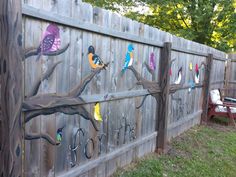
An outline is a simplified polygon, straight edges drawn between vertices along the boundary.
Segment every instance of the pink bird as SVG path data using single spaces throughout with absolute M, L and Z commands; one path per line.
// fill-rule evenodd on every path
M 37 51 L 38 52 L 38 56 L 36 60 L 39 60 L 40 56 L 47 52 L 51 52 L 56 51 L 60 48 L 61 41 L 60 36 L 59 30 L 60 31 L 57 25 L 55 24 L 49 24 L 43 36 L 43 38 Z
M 198 72 L 199 70 L 198 64 L 196 64 L 195 67 L 195 71 Z
M 156 69 L 155 58 L 154 53 L 151 53 L 149 61 L 149 66 L 152 71 L 154 71 Z

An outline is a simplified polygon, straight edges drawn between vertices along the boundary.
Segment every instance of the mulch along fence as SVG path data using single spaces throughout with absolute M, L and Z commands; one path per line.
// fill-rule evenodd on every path
M 1 176 L 71 176 L 110 176 L 119 167 L 123 167 L 139 157 L 154 151 L 161 152 L 165 151 L 167 141 L 188 129 L 204 120 L 207 110 L 207 99 L 210 88 L 223 88 L 225 80 L 225 68 L 226 54 L 204 45 L 189 41 L 121 16 L 115 13 L 76 1 L 66 1 L 30 0 L 19 2 L 10 2 L 6 0 L 1 0 L 0 7 L 5 16 L 1 17 L 1 89 L 0 154 L 1 160 L 0 172 Z M 59 49 L 55 51 L 38 51 L 45 31 L 49 24 L 54 24 L 59 27 L 61 44 Z M 95 53 L 100 56 L 104 63 L 109 65 L 105 69 L 101 68 L 91 69 L 88 57 L 88 48 L 92 45 L 95 49 Z M 133 44 L 133 65 L 122 72 L 129 44 Z M 94 119 L 95 103 L 99 103 L 102 122 Z M 227 84 L 234 84 L 235 77 Z M 40 55 L 39 61 L 35 59 Z

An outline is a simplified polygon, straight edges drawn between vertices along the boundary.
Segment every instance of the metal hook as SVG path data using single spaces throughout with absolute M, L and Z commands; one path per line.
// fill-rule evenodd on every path
M 71 163 L 70 161 L 71 167 L 74 167 L 76 165 L 77 159 L 77 155 L 76 150 L 80 147 L 81 143 L 79 141 L 79 143 L 76 147 L 75 143 L 76 145 L 77 136 L 80 136 L 80 131 L 82 134 L 84 138 L 85 132 L 86 131 L 82 128 L 76 128 L 76 131 L 74 128 L 74 132 L 76 132 L 72 135 L 73 141 L 73 146 L 72 148 L 70 144 L 69 147 L 70 152 L 71 150 Z

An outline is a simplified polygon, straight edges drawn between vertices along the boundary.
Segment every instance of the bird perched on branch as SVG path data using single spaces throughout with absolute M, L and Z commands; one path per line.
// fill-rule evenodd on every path
M 57 51 L 60 47 L 61 42 L 60 35 L 60 31 L 59 27 L 55 24 L 50 24 L 46 29 L 45 33 L 44 33 L 42 41 L 41 41 L 39 46 L 37 50 L 38 55 L 36 61 L 39 60 L 39 59 L 43 54 L 52 51 L 50 52 Z
M 128 67 L 132 65 L 133 63 L 133 52 L 134 48 L 132 44 L 129 44 L 128 46 L 128 50 L 126 54 L 125 63 L 122 69 L 122 74 L 124 74 L 124 73 Z
M 182 66 L 178 71 L 178 77 L 174 83 L 176 84 L 180 84 L 180 83 L 182 79 Z
M 100 122 L 104 121 L 102 119 L 102 118 L 100 110 L 100 103 L 95 103 L 94 110 L 94 116 L 95 120 L 99 121 Z
M 149 62 L 149 66 L 152 71 L 155 71 L 156 69 L 155 56 L 153 52 L 152 52 L 150 56 Z
M 191 92 L 194 88 L 195 90 L 195 82 L 192 80 L 190 80 L 189 83 L 189 87 L 188 91 Z
M 195 84 L 199 84 L 200 79 L 199 74 L 199 68 L 197 63 L 195 66 L 195 74 L 194 81 L 195 79 Z
M 56 138 L 58 142 L 61 142 L 62 140 L 62 132 L 65 127 L 64 125 L 63 127 L 58 129 L 57 132 Z
M 95 54 L 95 50 L 93 46 L 89 46 L 88 51 L 88 58 L 90 66 L 94 69 L 98 68 L 102 68 L 106 69 L 107 65 L 108 64 L 105 64 L 99 56 Z

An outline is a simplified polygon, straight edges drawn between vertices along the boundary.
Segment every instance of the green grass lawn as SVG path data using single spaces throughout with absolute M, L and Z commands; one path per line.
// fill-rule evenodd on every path
M 236 129 L 221 125 L 212 124 L 211 126 L 201 126 L 193 128 L 188 131 L 175 139 L 171 143 L 171 150 L 167 153 L 169 154 L 157 156 L 156 154 L 152 154 L 132 164 L 125 169 L 121 169 L 113 176 L 120 177 L 188 177 L 236 177 Z

